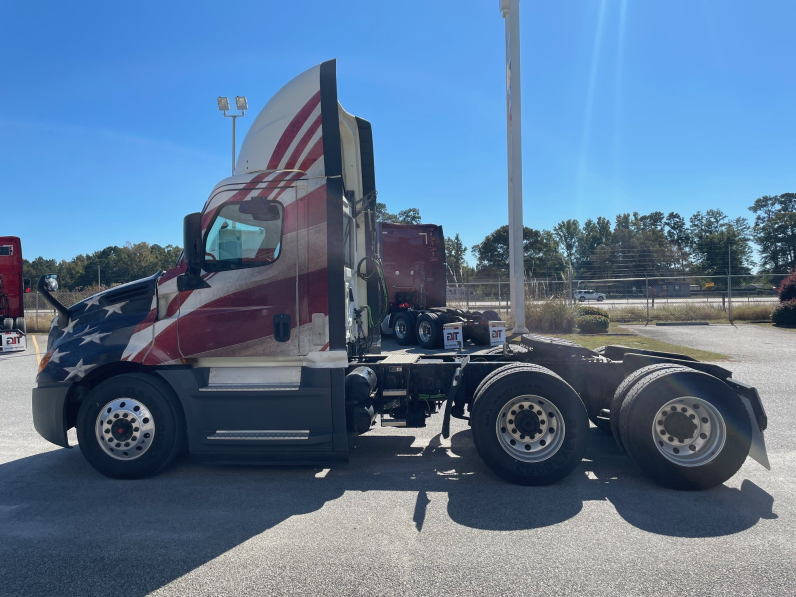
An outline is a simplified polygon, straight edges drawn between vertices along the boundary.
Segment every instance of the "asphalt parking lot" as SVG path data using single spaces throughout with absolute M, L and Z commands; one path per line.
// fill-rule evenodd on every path
M 725 485 L 699 494 L 664 490 L 650 483 L 609 437 L 593 427 L 586 457 L 573 474 L 554 486 L 539 488 L 506 485 L 486 468 L 476 453 L 466 424 L 455 420 L 450 441 L 439 438 L 440 418 L 432 418 L 425 430 L 376 429 L 363 437 L 349 464 L 330 469 L 214 466 L 185 457 L 159 476 L 141 481 L 116 481 L 100 476 L 84 461 L 78 449 L 61 449 L 42 440 L 32 428 L 30 396 L 37 365 L 32 345 L 26 354 L 0 356 L 0 595 L 256 595 L 305 594 L 346 595 L 511 595 L 546 594 L 597 595 L 681 594 L 792 595 L 796 584 L 796 411 L 792 403 L 796 390 L 796 332 L 747 325 L 645 329 L 640 332 L 673 342 L 731 355 L 735 377 L 758 387 L 770 419 L 766 437 L 772 468 L 770 473 L 751 460 Z

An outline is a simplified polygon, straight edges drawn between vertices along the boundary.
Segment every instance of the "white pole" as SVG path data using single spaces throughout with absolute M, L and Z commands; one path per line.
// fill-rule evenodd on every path
M 521 122 L 520 38 L 519 23 L 520 19 L 519 0 L 500 0 L 500 9 L 505 22 L 506 52 L 507 133 L 508 173 L 508 197 L 510 300 L 511 313 L 515 322 L 514 333 L 526 333 L 525 316 L 524 256 L 523 247 Z

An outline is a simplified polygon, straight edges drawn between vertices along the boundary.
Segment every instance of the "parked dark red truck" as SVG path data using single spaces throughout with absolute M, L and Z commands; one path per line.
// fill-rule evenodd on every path
M 23 279 L 21 243 L 19 237 L 7 236 L 0 236 L 0 353 L 22 351 L 26 350 L 26 327 L 24 313 L 24 296 L 25 290 L 30 288 L 30 282 Z
M 371 354 L 374 337 L 393 300 L 382 273 L 375 217 L 375 165 L 371 124 L 344 111 L 338 102 L 334 60 L 309 69 L 284 86 L 261 111 L 244 140 L 234 175 L 217 183 L 201 211 L 184 218 L 184 254 L 172 270 L 97 294 L 67 309 L 55 299 L 42 278 L 37 286 L 60 313 L 52 326 L 32 397 L 33 421 L 38 432 L 52 443 L 68 447 L 67 430 L 75 426 L 81 451 L 95 469 L 111 477 L 134 478 L 155 474 L 185 450 L 198 457 L 229 461 L 318 464 L 348 460 L 350 437 L 369 432 L 372 426 L 424 427 L 431 416 L 440 412 L 442 436 L 449 436 L 451 416 L 469 421 L 478 453 L 495 473 L 512 482 L 531 485 L 552 483 L 570 473 L 581 462 L 589 433 L 589 419 L 612 432 L 620 446 L 654 480 L 669 487 L 700 489 L 720 484 L 735 474 L 749 455 L 767 465 L 763 436 L 767 421 L 757 390 L 733 379 L 730 370 L 683 356 L 612 346 L 593 351 L 568 342 L 526 335 L 519 342 L 472 354 Z M 441 259 L 431 267 L 435 285 L 441 277 Z
M 426 349 L 442 348 L 444 343 L 444 325 L 452 323 L 459 323 L 464 340 L 471 340 L 477 344 L 491 345 L 490 321 L 500 321 L 499 315 L 495 311 L 475 312 L 447 307 L 446 261 L 444 236 L 442 227 L 434 224 L 410 224 L 380 223 L 381 256 L 389 303 L 389 316 L 383 320 L 381 330 L 383 335 L 392 335 L 399 345 L 406 346 L 417 344 Z

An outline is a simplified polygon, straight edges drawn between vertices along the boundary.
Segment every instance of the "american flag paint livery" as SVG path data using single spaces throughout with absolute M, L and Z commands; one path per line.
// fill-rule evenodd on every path
M 201 357 L 298 356 L 328 348 L 327 217 L 327 194 L 324 162 L 319 65 L 294 78 L 270 100 L 254 121 L 242 146 L 234 175 L 218 183 L 203 207 L 202 224 L 205 233 L 223 206 L 259 197 L 278 200 L 284 206 L 281 252 L 277 260 L 265 266 L 201 274 L 210 287 L 189 291 L 178 291 L 177 278 L 187 267 L 181 260 L 167 272 L 95 295 L 70 308 L 70 323 L 61 330 L 54 319 L 49 338 L 47 354 L 39 376 L 39 382 L 77 381 L 104 363 L 120 361 L 150 365 L 170 365 Z M 291 341 L 274 341 L 273 314 L 286 313 L 291 317 Z M 313 315 L 323 314 L 325 328 L 323 343 L 311 333 Z M 135 298 L 125 301 L 116 299 L 126 292 Z

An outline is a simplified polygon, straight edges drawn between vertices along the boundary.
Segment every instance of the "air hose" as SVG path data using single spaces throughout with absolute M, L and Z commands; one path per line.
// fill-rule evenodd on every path
M 368 315 L 369 328 L 374 328 L 381 325 L 382 321 L 387 317 L 389 307 L 387 287 L 381 260 L 371 256 L 366 256 L 361 259 L 357 266 L 357 275 L 364 280 L 369 280 L 373 275 L 378 274 L 379 278 L 379 290 L 382 298 L 380 308 L 380 312 L 376 321 L 374 320 L 370 306 L 366 304 L 362 308 L 367 309 Z M 370 274 L 360 272 L 361 265 L 368 260 L 372 261 L 375 266 L 373 270 Z

